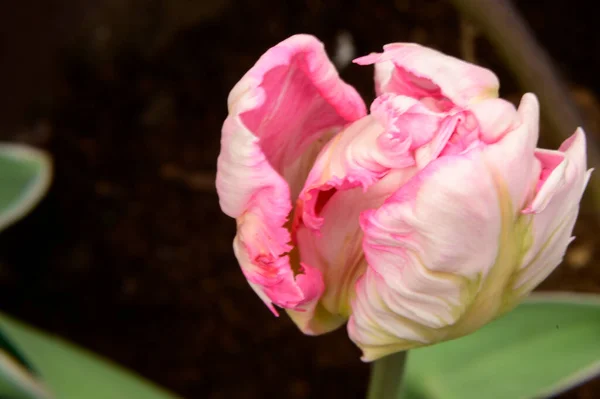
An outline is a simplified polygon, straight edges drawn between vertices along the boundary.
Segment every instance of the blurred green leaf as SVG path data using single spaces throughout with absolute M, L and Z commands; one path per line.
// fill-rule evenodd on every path
M 47 191 L 52 177 L 52 163 L 50 157 L 44 152 L 22 144 L 0 143 L 0 230 L 4 229 L 27 214 L 39 201 Z
M 22 144 L 0 143 L 0 230 L 4 229 L 24 216 L 36 205 L 46 192 L 50 184 L 52 173 L 52 165 L 50 157 L 44 152 Z M 37 376 L 36 372 L 25 357 L 1 331 L 0 334 L 0 399 L 44 399 L 52 397 Z
M 28 372 L 35 374 L 37 374 L 30 362 L 29 362 L 9 338 L 0 330 L 0 352 L 11 358 L 15 362 L 19 364 L 19 366 L 23 368 Z
M 5 399 L 42 399 L 51 398 L 52 396 L 44 385 L 39 379 L 37 373 L 19 350 L 0 330 L 0 398 Z
M 554 293 L 550 294 L 534 294 L 516 309 L 471 335 L 462 338 L 409 352 L 401 399 L 510 399 L 550 397 L 588 380 L 600 373 L 600 296 L 570 293 Z
M 44 382 L 56 399 L 172 399 L 178 397 L 147 381 L 127 370 L 86 350 L 35 329 L 4 314 L 0 313 L 0 327 L 23 355 L 39 373 Z M 31 399 L 45 398 L 45 396 L 3 396 L 0 389 L 0 397 L 14 399 Z M 149 359 L 153 354 L 149 353 Z M 4 371 L 0 366 L 0 372 Z
M 28 369 L 24 368 L 22 364 L 14 358 L 7 352 L 0 348 L 0 398 L 5 399 L 48 399 L 53 398 L 52 394 L 49 392 L 42 381 Z

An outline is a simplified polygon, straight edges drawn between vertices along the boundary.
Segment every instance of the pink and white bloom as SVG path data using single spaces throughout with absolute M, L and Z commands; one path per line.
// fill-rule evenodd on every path
M 363 350 L 363 359 L 369 361 L 395 352 L 467 335 L 515 306 L 560 263 L 570 241 L 580 201 L 590 173 L 586 168 L 585 135 L 580 128 L 556 151 L 537 149 L 539 106 L 534 94 L 525 94 L 518 108 L 497 97 L 499 83 L 493 72 L 418 45 L 397 43 L 385 46 L 383 54 L 372 54 L 354 61 L 361 65 L 374 64 L 377 97 L 368 112 L 358 93 L 341 80 L 319 41 L 310 35 L 296 35 L 269 49 L 231 91 L 228 101 L 229 114 L 223 126 L 222 147 L 218 162 L 217 187 L 222 210 L 238 222 L 233 250 L 251 287 L 276 315 L 275 305 L 285 309 L 302 331 L 310 335 L 328 332 L 347 322 L 349 337 Z

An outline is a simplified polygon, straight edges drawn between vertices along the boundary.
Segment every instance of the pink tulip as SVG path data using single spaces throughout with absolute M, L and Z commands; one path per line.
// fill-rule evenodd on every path
M 371 361 L 388 354 L 466 335 L 514 307 L 560 263 L 570 241 L 579 203 L 590 173 L 586 166 L 584 133 L 580 128 L 556 151 L 537 149 L 539 108 L 535 95 L 525 94 L 518 109 L 497 96 L 499 84 L 493 72 L 415 44 L 389 44 L 382 54 L 372 54 L 354 61 L 360 65 L 374 64 L 377 97 L 369 112 L 355 90 L 341 80 L 319 41 L 310 35 L 296 35 L 269 49 L 231 91 L 228 101 L 229 114 L 223 126 L 222 147 L 218 162 L 217 186 L 222 210 L 238 222 L 233 250 L 251 287 L 276 315 L 275 305 L 285 309 L 303 332 L 314 335 L 330 331 L 348 322 L 349 337 L 363 350 L 363 360 Z

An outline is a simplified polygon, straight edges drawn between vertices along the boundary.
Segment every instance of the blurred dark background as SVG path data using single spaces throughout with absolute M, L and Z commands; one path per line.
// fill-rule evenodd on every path
M 319 338 L 302 336 L 285 315 L 276 320 L 248 286 L 230 249 L 236 224 L 220 212 L 214 181 L 222 120 L 226 117 L 226 96 L 233 85 L 267 48 L 294 33 L 304 32 L 318 35 L 333 55 L 339 35 L 352 38 L 357 56 L 379 50 L 383 44 L 396 41 L 415 41 L 461 57 L 461 18 L 447 1 L 438 0 L 25 0 L 0 2 L 0 139 L 27 143 L 47 149 L 55 158 L 55 180 L 49 195 L 33 213 L 0 236 L 0 302 L 2 310 L 105 355 L 187 398 L 277 398 L 364 397 L 369 370 L 343 329 Z M 520 0 L 516 4 L 563 74 L 592 134 L 597 133 L 600 122 L 600 40 L 594 3 L 582 0 L 538 1 Z M 600 292 L 597 243 L 599 231 L 592 211 L 584 209 L 565 263 L 540 288 Z M 517 101 L 522 92 L 486 40 L 480 37 L 475 40 L 476 61 L 495 70 L 502 80 L 502 95 Z M 369 100 L 373 98 L 372 69 L 348 65 L 340 73 Z M 563 397 L 591 398 L 600 396 L 600 384 L 596 381 L 571 391 Z

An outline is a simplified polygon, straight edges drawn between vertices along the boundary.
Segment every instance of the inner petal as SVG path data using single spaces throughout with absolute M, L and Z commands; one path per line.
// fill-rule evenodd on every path
M 340 110 L 341 104 L 333 105 L 319 87 L 314 84 L 306 53 L 300 53 L 293 56 L 289 65 L 278 66 L 265 73 L 260 88 L 264 100 L 261 106 L 249 110 L 239 115 L 242 122 L 260 139 L 259 144 L 268 161 L 277 172 L 286 179 L 292 191 L 291 200 L 295 200 L 318 153 L 327 141 L 346 124 L 353 120 Z
M 360 187 L 353 187 L 345 189 L 330 188 L 319 192 L 314 211 L 324 221 L 317 232 L 304 224 L 297 224 L 294 234 L 303 263 L 320 270 L 323 276 L 325 290 L 320 300 L 325 310 L 337 316 L 348 317 L 355 284 L 357 280 L 364 272 L 367 266 L 362 248 L 363 232 L 359 224 L 360 216 L 363 211 L 378 208 L 395 191 L 416 172 L 416 167 L 392 171 L 364 190 Z

